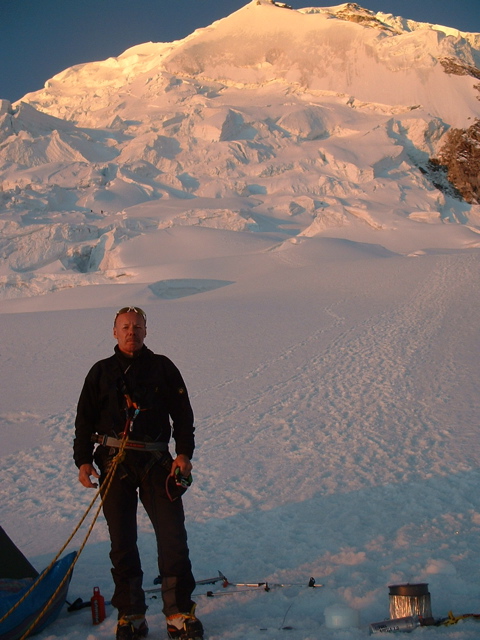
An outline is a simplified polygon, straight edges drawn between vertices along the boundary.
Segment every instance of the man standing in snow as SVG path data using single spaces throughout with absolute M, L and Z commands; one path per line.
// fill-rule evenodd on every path
M 166 356 L 155 354 L 145 346 L 146 328 L 146 313 L 138 307 L 125 307 L 118 311 L 114 320 L 113 334 L 117 342 L 114 355 L 96 363 L 88 373 L 79 399 L 75 424 L 74 459 L 79 471 L 79 482 L 89 489 L 98 485 L 91 480 L 99 477 L 104 499 L 103 510 L 110 532 L 112 571 L 115 587 L 112 603 L 118 610 L 117 640 L 136 640 L 147 635 L 145 595 L 142 586 L 143 575 L 137 544 L 137 505 L 139 497 L 152 523 L 157 539 L 158 563 L 162 584 L 163 611 L 167 619 L 167 629 L 170 639 L 195 640 L 203 638 L 203 627 L 194 614 L 195 604 L 191 598 L 195 583 L 191 568 L 181 495 L 191 478 L 191 459 L 194 449 L 193 414 L 185 385 L 179 370 Z M 172 459 L 167 446 L 172 434 L 175 442 L 176 458 Z M 110 483 L 105 480 L 112 466 L 117 464 Z M 95 470 L 94 460 L 100 471 Z

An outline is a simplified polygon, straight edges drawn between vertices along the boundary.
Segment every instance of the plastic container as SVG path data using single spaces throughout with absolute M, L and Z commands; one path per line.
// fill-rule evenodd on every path
M 344 604 L 335 604 L 326 608 L 324 612 L 326 627 L 332 629 L 340 629 L 359 626 L 359 615 L 358 611 Z

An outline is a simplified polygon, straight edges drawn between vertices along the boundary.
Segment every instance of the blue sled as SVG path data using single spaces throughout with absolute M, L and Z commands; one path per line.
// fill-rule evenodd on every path
M 39 615 L 42 615 L 34 627 L 28 634 L 33 635 L 40 632 L 57 618 L 66 600 L 71 574 L 67 579 L 51 604 L 47 604 L 72 566 L 76 556 L 76 552 L 72 552 L 56 562 L 45 575 L 45 571 L 41 574 L 42 578 L 38 585 L 17 608 L 0 625 L 0 640 L 19 640 L 26 632 Z M 0 619 L 7 614 L 24 595 L 33 584 L 31 583 L 14 593 L 6 592 L 0 592 Z

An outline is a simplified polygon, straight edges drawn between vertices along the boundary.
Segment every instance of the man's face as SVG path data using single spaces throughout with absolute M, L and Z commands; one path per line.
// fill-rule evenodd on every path
M 120 350 L 127 355 L 131 357 L 142 348 L 146 334 L 146 325 L 145 320 L 142 315 L 130 310 L 129 312 L 118 315 L 115 321 L 113 332 L 114 338 L 116 338 Z

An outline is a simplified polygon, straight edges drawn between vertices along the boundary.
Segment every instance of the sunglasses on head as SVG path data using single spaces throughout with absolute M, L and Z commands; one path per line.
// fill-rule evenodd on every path
M 143 310 L 139 307 L 131 306 L 127 306 L 129 307 L 124 307 L 117 311 L 115 316 L 115 320 L 119 315 L 130 312 L 134 312 L 142 316 L 146 323 L 146 314 L 144 310 Z

